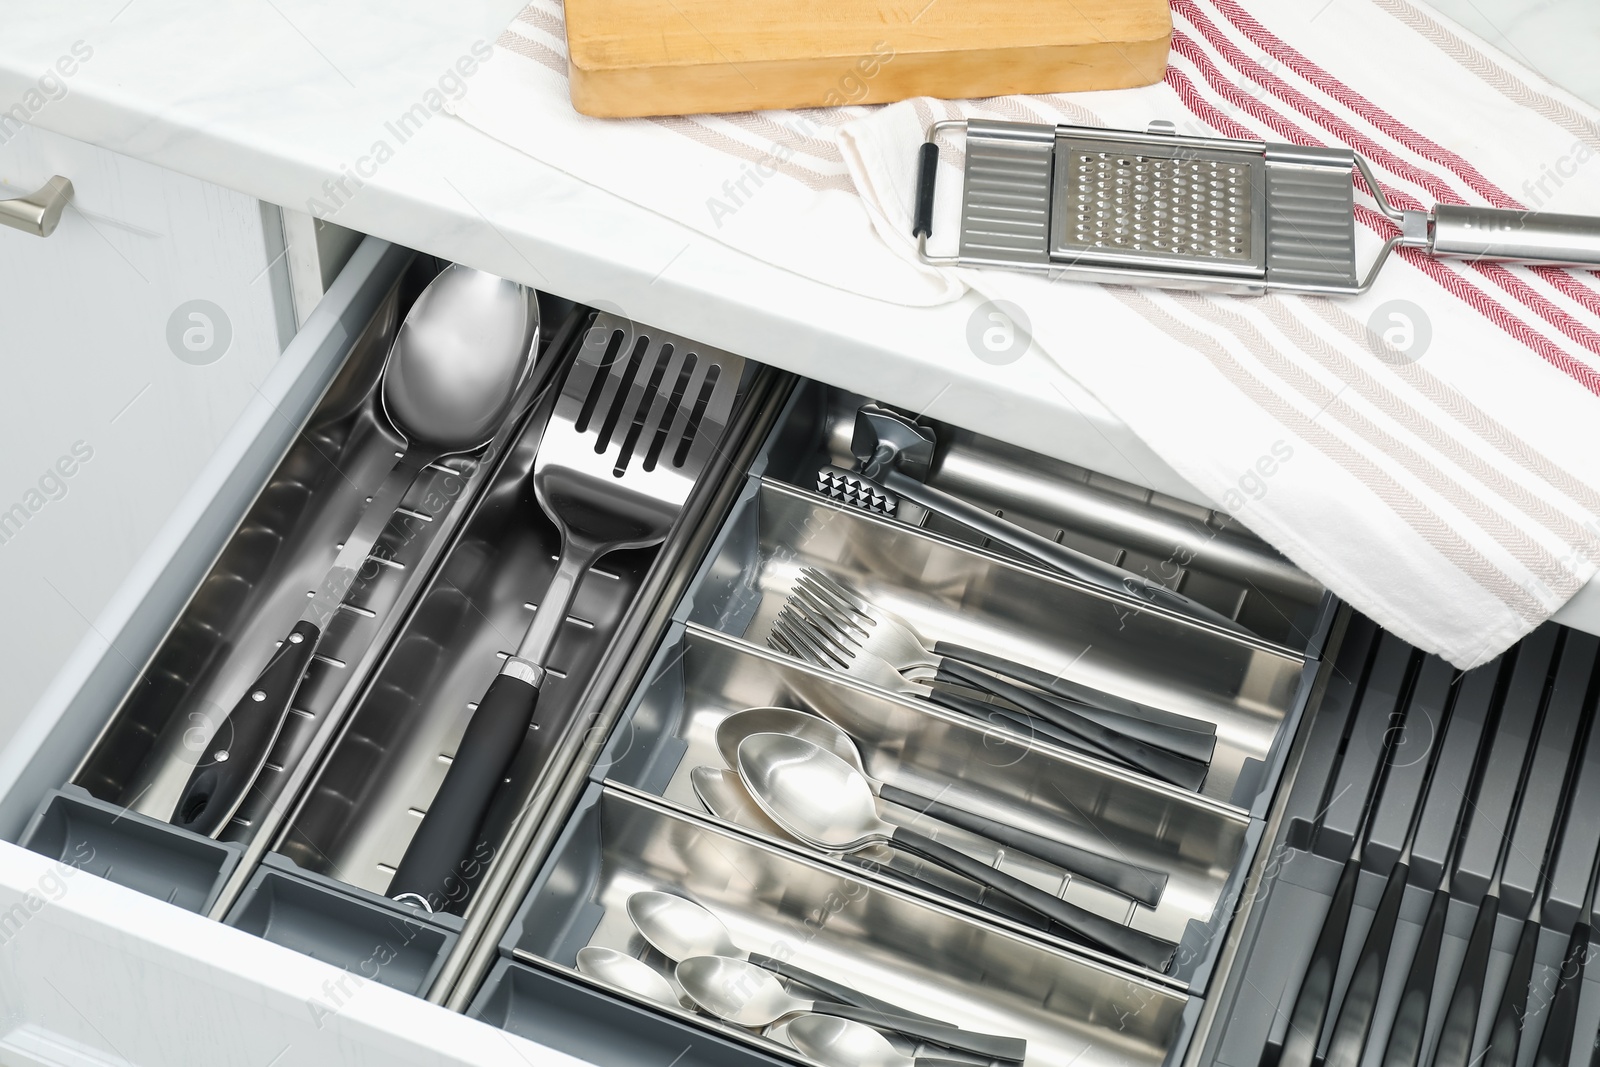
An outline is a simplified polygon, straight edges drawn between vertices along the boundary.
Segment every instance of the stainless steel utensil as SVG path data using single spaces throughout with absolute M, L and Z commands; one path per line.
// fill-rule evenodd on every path
M 819 1014 L 805 1014 L 790 1020 L 785 1026 L 786 1039 L 801 1053 L 831 1067 L 959 1067 L 972 1067 L 968 1062 L 941 1057 L 921 1056 L 914 1057 L 900 1052 L 878 1031 L 860 1023 Z
M 912 853 L 987 886 L 1035 910 L 1096 947 L 1162 973 L 1170 965 L 1176 945 L 1088 911 L 925 836 L 883 821 L 865 779 L 845 761 L 801 739 L 773 733 L 747 736 L 738 749 L 739 772 L 757 803 L 777 822 L 806 843 L 829 852 L 850 852 L 881 843 Z
M 1158 905 L 1168 879 L 1166 873 L 1102 855 L 998 821 L 992 820 L 957 806 L 876 779 L 867 772 L 858 749 L 850 735 L 831 722 L 814 714 L 783 708 L 754 708 L 734 713 L 723 720 L 715 731 L 718 749 L 730 766 L 737 766 L 738 746 L 747 735 L 778 732 L 806 740 L 850 763 L 880 800 L 908 808 L 939 822 L 964 829 L 1044 861 L 1154 908 Z
M 1082 280 L 1250 294 L 1279 291 L 1351 296 L 1367 291 L 1394 247 L 1416 247 L 1438 256 L 1588 267 L 1600 266 L 1600 218 L 1441 204 L 1427 211 L 1393 207 L 1365 159 L 1351 150 L 1179 135 L 1170 122 L 1153 122 L 1145 133 L 1082 127 L 972 120 L 935 122 L 920 153 L 914 233 L 924 263 L 1049 272 Z M 928 255 L 940 133 L 965 127 L 966 174 L 957 255 Z M 1362 275 L 1357 272 L 1352 176 L 1359 170 L 1383 214 L 1399 226 Z
M 933 1020 L 864 994 L 846 985 L 802 969 L 776 957 L 741 949 L 721 920 L 707 908 L 684 897 L 658 891 L 647 890 L 630 894 L 625 906 L 630 920 L 649 944 L 669 959 L 679 961 L 698 956 L 717 956 L 748 961 L 791 981 L 797 982 L 839 1002 L 929 1021 Z
M 845 1004 L 805 1000 L 787 993 L 774 974 L 747 961 L 706 954 L 680 961 L 675 972 L 680 986 L 699 1007 L 720 1018 L 742 1026 L 765 1027 L 793 1014 L 812 1012 L 842 1018 L 903 1033 L 949 1047 L 1009 1061 L 1021 1061 L 1027 1052 L 1025 1039 L 971 1033 L 952 1026 Z
M 523 285 L 459 265 L 450 265 L 429 284 L 410 309 L 394 341 L 382 372 L 381 409 L 394 432 L 406 442 L 376 493 L 368 499 L 360 519 L 303 612 L 278 649 L 214 733 L 175 806 L 173 824 L 213 836 L 228 823 L 269 757 L 306 669 L 324 633 L 407 490 L 424 468 L 447 456 L 479 450 L 491 440 L 534 362 L 539 321 L 537 294 Z
M 1124 600 L 1132 596 L 1142 607 L 1153 607 L 1234 633 L 1250 632 L 1232 619 L 1167 586 L 1044 537 L 924 482 L 932 468 L 937 442 L 932 431 L 911 418 L 882 405 L 871 402 L 858 410 L 850 447 L 858 466 L 854 472 L 830 465 L 818 471 L 816 486 L 818 492 L 864 510 L 894 515 L 900 495 L 931 511 L 942 513 L 1037 562 Z
M 715 451 L 729 421 L 744 365 L 740 358 L 666 334 L 644 332 L 630 322 L 602 313 L 588 332 L 558 398 L 535 459 L 532 481 L 538 503 L 561 532 L 562 550 L 556 574 L 515 654 L 509 656 L 475 711 L 444 780 L 391 881 L 390 896 L 426 905 L 442 896 L 463 855 L 476 844 L 479 824 L 514 755 L 532 727 L 547 660 L 583 576 L 598 558 L 616 550 L 653 546 L 665 538 L 697 479 Z
M 929 882 L 919 862 L 886 846 L 874 846 L 841 857 L 845 862 L 872 869 L 886 870 L 937 895 L 963 901 L 1005 916 L 1018 923 L 1042 931 L 1048 931 L 1052 925 L 1048 919 L 1000 894 L 991 894 L 987 887 L 959 878 L 951 879 L 949 884 Z M 770 818 L 757 804 L 736 771 L 709 767 L 696 767 L 691 770 L 691 785 L 697 797 L 711 814 L 722 821 L 756 831 L 777 840 L 806 844 Z
M 1207 765 L 1121 735 L 1082 716 L 1076 710 L 964 664 L 947 662 L 930 677 L 926 667 L 905 670 L 849 643 L 835 622 L 803 601 L 790 600 L 775 618 L 768 640 L 769 646 L 826 669 L 845 673 L 895 693 L 915 696 L 969 715 L 975 710 L 971 701 L 934 686 L 933 682 L 949 682 L 988 693 L 1056 727 L 1052 739 L 1191 790 L 1200 790 L 1208 772 Z
M 972 666 L 1020 686 L 1034 686 L 1050 692 L 1076 714 L 1113 731 L 1203 763 L 1209 763 L 1215 751 L 1216 731 L 1215 723 L 1167 712 L 1104 694 L 1084 686 L 1065 686 L 1077 692 L 1068 696 L 1057 681 L 1039 686 L 1043 673 L 976 650 L 955 649 L 935 643 L 931 649 L 908 623 L 815 567 L 803 567 L 789 599 L 834 624 L 832 635 L 837 642 L 874 653 L 903 671 L 940 671 L 950 662 Z
M 586 976 L 620 991 L 662 1006 L 681 1009 L 683 1005 L 667 979 L 641 960 L 611 948 L 587 946 L 578 951 L 576 958 L 577 969 Z

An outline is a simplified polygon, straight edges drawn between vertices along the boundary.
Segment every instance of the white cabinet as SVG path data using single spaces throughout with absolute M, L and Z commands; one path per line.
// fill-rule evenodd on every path
M 274 366 L 294 327 L 279 211 L 249 197 L 40 130 L 12 126 L 0 140 L 0 199 L 32 192 L 56 174 L 72 180 L 76 197 L 48 239 L 0 227 L 0 602 L 7 606 L 0 662 L 7 689 L 0 701 L 0 747 L 4 746 L 74 646 L 93 630 L 106 604 Z

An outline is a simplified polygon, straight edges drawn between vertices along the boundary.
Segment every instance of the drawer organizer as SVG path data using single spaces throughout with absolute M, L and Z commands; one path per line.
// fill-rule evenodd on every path
M 419 256 L 386 292 L 333 381 L 67 782 L 43 796 L 21 842 L 147 894 L 596 1063 L 627 1065 L 787 1063 L 843 1067 L 803 1025 L 750 1026 L 744 1003 L 707 1010 L 720 978 L 690 977 L 639 925 L 640 892 L 687 898 L 721 921 L 734 945 L 786 975 L 777 997 L 856 999 L 856 1018 L 877 1018 L 888 1055 L 976 1065 L 1175 1064 L 1216 1046 L 1237 997 L 1237 961 L 1264 919 L 1256 898 L 1270 842 L 1333 841 L 1335 822 L 1285 838 L 1311 773 L 1294 773 L 1308 730 L 1337 732 L 1340 687 L 1331 662 L 1348 617 L 1327 592 L 1226 517 L 932 421 L 926 484 L 1078 551 L 1168 585 L 1242 628 L 1186 617 L 1060 573 L 911 500 L 868 511 L 819 491 L 818 471 L 855 468 L 855 421 L 870 399 L 746 362 L 725 440 L 664 544 L 611 554 L 583 584 L 549 662 L 536 742 L 518 748 L 454 895 L 429 912 L 387 898 L 391 875 L 441 784 L 478 700 L 546 594 L 561 540 L 531 491 L 532 471 L 565 373 L 597 330 L 645 340 L 662 334 L 557 300 L 542 300 L 541 356 L 511 415 L 487 450 L 428 468 L 380 543 L 395 565 L 371 568 L 325 638 L 259 786 L 215 839 L 167 822 L 195 760 L 192 728 L 231 705 L 300 608 L 274 593 L 316 581 L 393 449 L 375 400 L 379 373 L 398 324 L 440 264 Z M 805 803 L 864 802 L 904 847 L 807 844 Z M 847 775 L 824 789 L 757 789 L 761 758 L 776 776 L 791 762 Z M 903 624 L 928 651 L 862 642 Z M 652 975 L 653 1000 L 596 961 Z M 739 982 L 766 990 L 778 979 L 746 964 Z M 870 1004 L 920 1017 L 888 1026 Z M 1334 710 L 1314 715 L 1324 685 Z
M 747 472 L 728 514 L 631 691 L 612 698 L 616 714 L 558 833 L 527 857 L 528 885 L 467 1009 L 474 1016 L 579 1056 L 641 1067 L 678 1054 L 701 1063 L 797 1058 L 830 1066 L 782 1023 L 766 1031 L 719 1020 L 706 1009 L 705 976 L 680 981 L 677 965 L 696 943 L 663 946 L 636 893 L 673 894 L 703 907 L 724 925 L 739 951 L 820 977 L 820 987 L 790 980 L 789 993 L 808 999 L 858 998 L 985 1033 L 1024 1038 L 1027 1063 L 1175 1063 L 1189 1048 L 1293 738 L 1313 692 L 1336 609 L 1330 596 L 1223 520 L 946 427 L 934 427 L 942 450 L 928 481 L 1104 559 L 1183 581 L 1183 591 L 1232 617 L 1272 619 L 1272 628 L 1253 639 L 1125 604 L 1084 583 L 1062 578 L 933 513 L 903 505 L 892 517 L 858 510 L 816 491 L 818 468 L 850 465 L 851 422 L 866 398 L 803 382 Z M 907 624 L 927 644 L 988 652 L 1068 691 L 1108 694 L 1108 707 L 1139 707 L 1154 721 L 1200 721 L 1215 729 L 1214 754 L 1202 781 L 1188 788 L 998 713 L 1004 702 L 968 690 L 965 701 L 941 702 L 886 675 L 854 675 L 808 660 L 770 635 L 803 574 L 832 583 Z M 736 764 L 766 720 L 814 736 L 796 715 L 832 726 L 874 781 L 881 818 L 931 837 L 1105 920 L 1171 943 L 1161 965 L 1129 959 L 922 857 L 880 845 L 842 855 L 805 845 L 757 801 Z M 1157 876 L 1157 892 L 1103 884 L 977 830 L 1017 828 Z M 669 985 L 669 999 L 652 1002 L 640 986 L 579 959 L 635 958 Z M 898 1055 L 986 1059 L 924 1035 L 887 1032 Z M 593 1006 L 620 998 L 630 1021 L 625 1041 L 610 1038 L 615 1013 Z M 963 829 L 940 820 L 952 807 L 981 817 Z

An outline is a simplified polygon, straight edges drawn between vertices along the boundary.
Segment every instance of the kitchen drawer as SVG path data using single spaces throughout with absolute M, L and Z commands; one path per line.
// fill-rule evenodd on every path
M 1454 677 L 1360 619 L 1227 520 L 943 425 L 932 481 L 1081 549 L 1175 583 L 1255 629 L 1254 637 L 1133 608 L 914 508 L 890 518 L 847 508 L 813 491 L 819 465 L 849 463 L 848 419 L 865 398 L 749 366 L 730 441 L 667 545 L 610 557 L 558 659 L 548 763 L 517 767 L 488 825 L 498 848 L 462 898 L 423 915 L 384 897 L 392 867 L 484 685 L 548 579 L 556 541 L 527 488 L 558 371 L 601 321 L 557 303 L 529 405 L 486 456 L 443 470 L 461 484 L 365 624 L 351 623 L 348 658 L 312 679 L 311 739 L 283 762 L 301 767 L 216 840 L 173 836 L 160 781 L 141 779 L 142 747 L 158 751 L 171 696 L 124 697 L 147 660 L 183 637 L 205 575 L 250 578 L 236 553 L 241 517 L 276 513 L 268 475 L 293 468 L 307 439 L 307 420 L 371 389 L 371 369 L 419 282 L 412 253 L 367 240 L 263 387 L 264 409 L 237 428 L 108 614 L 109 647 L 85 648 L 39 707 L 32 749 L 8 748 L 3 837 L 26 835 L 45 856 L 0 843 L 0 1063 L 212 1063 L 218 1050 L 287 1063 L 590 1063 L 724 1067 L 811 1062 L 790 1049 L 680 1007 L 648 1007 L 575 968 L 577 950 L 590 945 L 642 954 L 625 902 L 642 888 L 690 896 L 716 912 L 749 949 L 793 948 L 795 962 L 915 1011 L 1029 1041 L 1030 1065 L 1251 1063 L 1274 1035 L 1273 1012 L 1248 996 L 1259 972 L 1280 996 L 1359 819 L 1357 799 L 1391 741 L 1389 713 Z M 1098 916 L 1172 943 L 1169 963 L 1141 963 L 974 893 L 974 886 L 900 854 L 853 864 L 804 844 L 758 809 L 751 818 L 706 803 L 692 772 L 727 764 L 717 730 L 733 712 L 766 704 L 803 709 L 844 729 L 872 775 L 1091 851 L 1108 840 L 1123 860 L 1166 875 L 1159 901 L 1147 904 L 956 827 L 933 829 L 938 840 Z M 822 571 L 932 637 L 1004 655 L 1035 674 L 1147 710 L 1159 722 L 1203 720 L 1217 737 L 1208 772 L 1190 786 L 968 705 L 945 705 L 810 661 L 770 640 L 775 616 L 806 568 Z M 1553 668 L 1518 685 L 1567 691 L 1567 748 L 1589 751 L 1597 649 L 1550 629 L 1539 633 Z M 1369 849 L 1375 863 L 1393 862 L 1425 761 L 1396 761 Z M 260 608 L 219 616 L 198 660 L 224 662 L 284 623 Z M 1573 830 L 1548 912 L 1554 925 L 1578 918 L 1594 830 Z M 315 558 L 295 546 L 301 521 L 282 508 L 287 574 Z M 336 527 L 360 489 L 310 490 Z M 1366 878 L 1354 914 L 1365 923 L 1378 889 Z M 1415 902 L 1402 917 L 1397 952 L 1414 939 Z M 1539 818 L 1555 823 L 1554 786 L 1544 786 Z M 926 813 L 903 806 L 890 820 L 918 826 Z M 1446 723 L 1448 699 L 1412 722 Z M 268 565 L 249 579 L 266 589 L 281 579 Z M 107 842 L 107 852 L 74 856 L 79 841 Z
M 0 131 L 0 199 L 32 193 L 56 174 L 72 180 L 75 197 L 49 238 L 0 227 L 0 362 L 5 366 L 5 388 L 0 393 L 0 601 L 27 606 L 27 624 L 10 627 L 0 660 L 14 714 L 0 715 L 0 747 L 4 747 L 76 643 L 93 637 L 98 618 L 179 502 L 273 371 L 294 328 L 279 210 L 249 197 L 10 120 Z

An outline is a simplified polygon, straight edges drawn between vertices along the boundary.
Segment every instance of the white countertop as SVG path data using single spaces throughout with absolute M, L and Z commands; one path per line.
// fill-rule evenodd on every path
M 516 152 L 447 115 L 435 115 L 338 210 L 335 222 L 653 324 L 1186 499 L 1203 499 L 1091 396 L 1050 366 L 1037 351 L 1006 367 L 983 363 L 966 347 L 966 323 L 979 298 L 918 310 L 854 296 L 765 264 Z M 9 3 L 0 17 L 0 113 L 8 109 L 80 40 L 93 53 L 30 120 L 38 126 L 302 211 L 384 134 L 383 130 L 477 42 L 492 42 L 522 5 L 522 0 L 390 1 L 338 5 L 299 0 L 90 0 L 78 4 Z M 1433 0 L 1446 13 L 1579 95 L 1600 104 L 1600 72 L 1590 54 L 1600 30 L 1600 5 L 1584 0 Z M 42 177 L 0 175 L 0 182 L 27 184 Z

